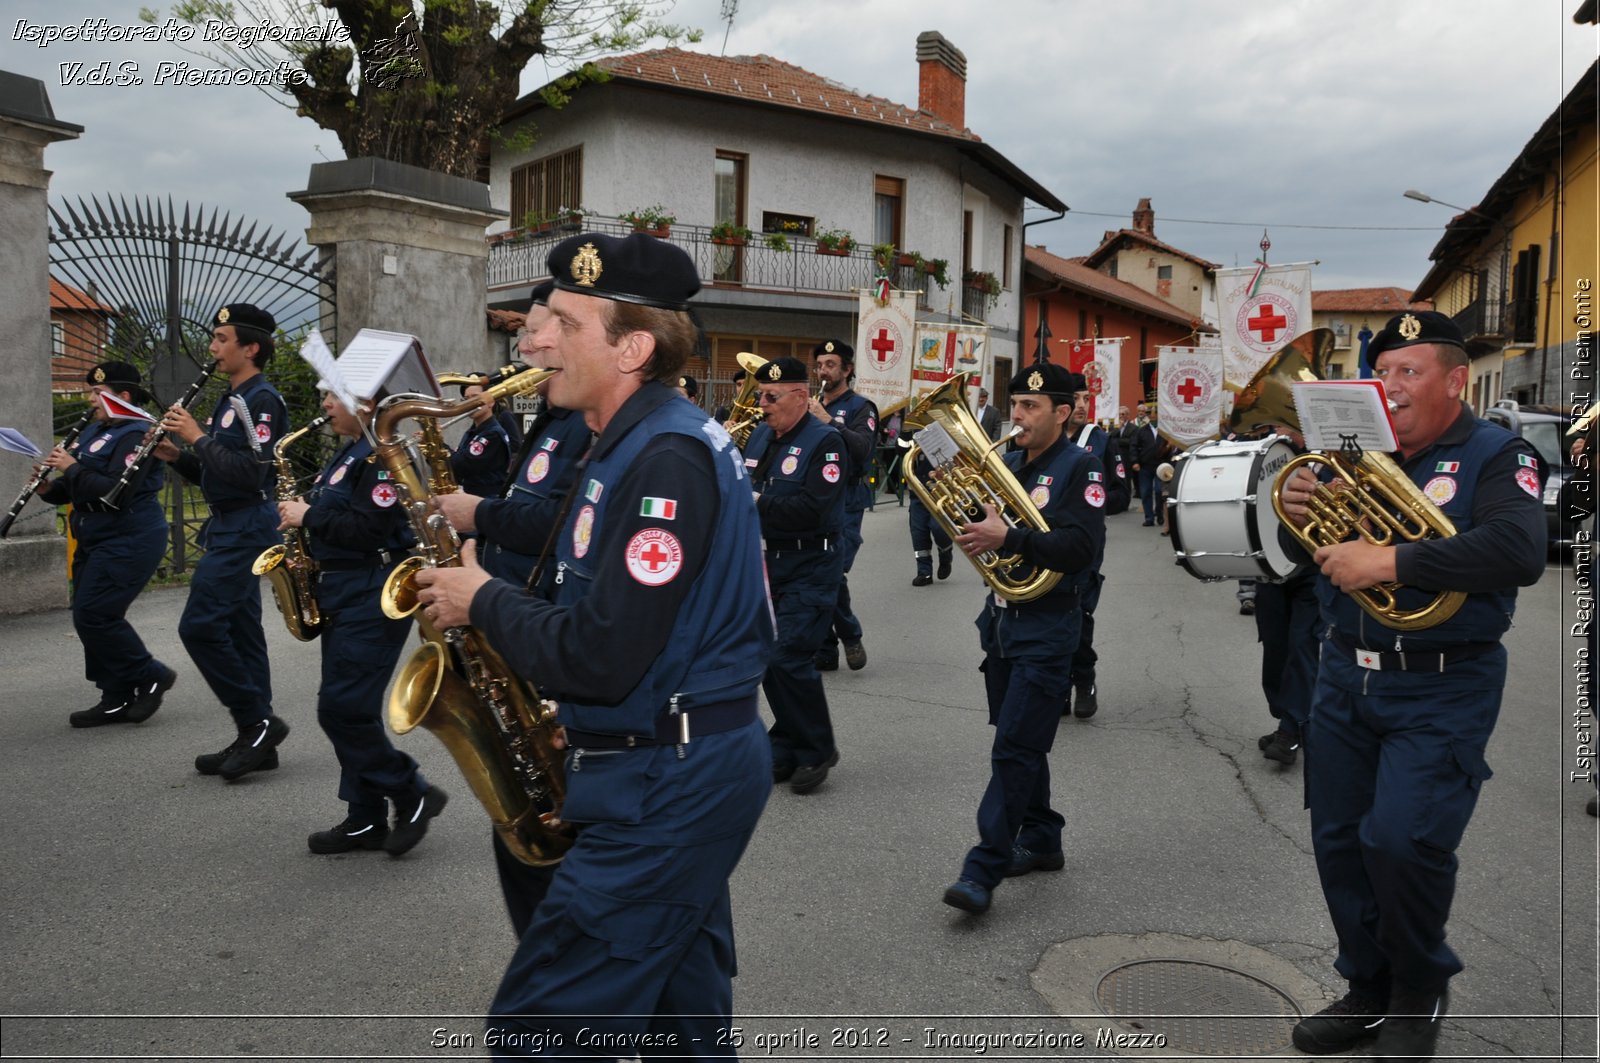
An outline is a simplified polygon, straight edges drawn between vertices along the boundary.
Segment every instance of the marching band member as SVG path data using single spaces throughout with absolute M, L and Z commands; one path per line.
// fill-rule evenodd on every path
M 853 349 L 843 341 L 829 340 L 813 349 L 813 364 L 822 387 L 820 397 L 810 400 L 808 410 L 818 422 L 834 427 L 843 438 L 847 458 L 844 525 L 840 533 L 844 575 L 850 571 L 863 539 L 861 530 L 866 507 L 871 503 L 873 487 L 868 482 L 877 440 L 877 411 L 875 405 L 852 390 L 850 383 L 853 377 Z M 846 575 L 839 576 L 836 608 L 817 657 L 817 669 L 827 671 L 838 669 L 839 643 L 843 642 L 845 658 L 850 670 L 859 670 L 867 664 L 861 624 L 853 612 Z
M 363 432 L 374 408 L 366 402 L 354 413 L 329 392 L 321 403 L 335 433 L 348 440 L 320 472 L 305 499 L 278 502 L 281 530 L 304 528 L 309 534 L 309 549 L 318 571 L 316 598 L 324 618 L 317 720 L 332 744 L 341 768 L 339 796 L 347 805 L 347 816 L 338 825 L 309 835 L 309 851 L 323 855 L 381 848 L 396 858 L 417 845 L 448 799 L 443 790 L 426 782 L 413 758 L 393 747 L 383 721 L 384 693 L 412 624 L 410 619 L 390 620 L 381 610 L 381 591 L 390 572 L 406 555 L 414 539 L 398 494 L 383 466 L 370 460 L 373 447 Z M 388 803 L 394 807 L 394 825 L 390 827 Z
M 72 615 L 84 656 L 86 678 L 100 690 L 100 700 L 90 708 L 71 713 L 69 723 L 76 728 L 145 721 L 159 709 L 164 693 L 174 685 L 176 672 L 151 656 L 125 614 L 156 570 L 166 552 L 168 525 L 157 497 L 165 479 L 161 467 L 153 467 L 115 509 L 100 502 L 138 451 L 148 422 L 135 418 L 113 418 L 98 397 L 102 394 L 115 395 L 130 403 L 149 401 L 137 368 L 124 362 L 109 362 L 96 365 L 87 375 L 95 416 L 70 453 L 57 445 L 40 463 L 59 474 L 39 487 L 37 496 L 51 504 L 73 503 L 70 521 L 74 541 Z
M 238 303 L 219 308 L 214 318 L 209 352 L 230 384 L 203 427 L 178 403 L 165 410 L 160 426 L 171 434 L 156 447 L 155 456 L 170 463 L 186 480 L 198 484 L 211 511 L 199 537 L 205 552 L 195 567 L 179 628 L 180 639 L 212 691 L 231 715 L 238 736 L 221 751 L 196 757 L 196 771 L 232 782 L 249 773 L 278 767 L 277 747 L 290 732 L 287 722 L 273 715 L 270 668 L 261 617 L 260 579 L 251 569 L 261 551 L 280 542 L 273 496 L 276 469 L 271 459 L 272 447 L 288 428 L 285 402 L 261 372 L 274 353 L 274 318 L 253 305 Z M 190 448 L 180 452 L 173 436 Z
M 489 1019 L 501 1051 L 517 1055 L 564 1052 L 548 1033 L 572 1040 L 582 1027 L 616 1045 L 670 1033 L 692 1051 L 713 1054 L 732 1013 L 733 933 L 728 882 L 770 794 L 770 758 L 755 698 L 773 638 L 763 579 L 759 525 L 745 469 L 725 432 L 671 388 L 697 340 L 687 309 L 700 281 L 686 253 L 653 237 L 580 234 L 558 244 L 548 258 L 556 286 L 538 342 L 549 347 L 549 401 L 582 414 L 597 435 L 556 538 L 556 601 L 546 602 L 484 572 L 468 542 L 461 567 L 422 569 L 420 599 L 439 628 L 470 623 L 522 674 L 559 702 L 568 747 L 564 819 L 580 828 L 504 977 Z
M 490 403 L 473 410 L 470 415 L 471 425 L 459 441 L 449 460 L 452 475 L 462 490 L 478 497 L 493 497 L 500 492 L 511 458 L 511 444 L 507 430 L 497 417 L 496 404 Z M 462 398 L 470 398 L 483 394 L 483 384 L 468 384 L 461 387 Z
M 979 843 L 969 851 L 958 880 L 944 891 L 944 903 L 974 913 L 986 912 L 1002 878 L 1064 867 L 1061 839 L 1064 817 L 1050 807 L 1048 759 L 1061 713 L 1061 691 L 1068 686 L 1081 623 L 1077 576 L 1091 569 L 1104 544 L 1104 478 L 1098 458 L 1073 445 L 1063 434 L 1077 388 L 1072 374 L 1060 366 L 1044 363 L 1024 368 L 1010 384 L 1012 423 L 1022 429 L 1004 460 L 1045 518 L 1049 532 L 1010 526 L 988 506 L 984 520 L 964 525 L 954 542 L 971 556 L 988 550 L 1018 553 L 1032 565 L 1068 574 L 1048 595 L 1022 604 L 1011 603 L 991 592 L 976 622 L 985 656 L 983 665 L 990 723 L 995 729 L 989 782 L 977 812 Z

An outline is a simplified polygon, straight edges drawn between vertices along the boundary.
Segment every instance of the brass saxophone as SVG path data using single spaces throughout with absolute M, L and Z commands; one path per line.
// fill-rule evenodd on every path
M 315 595 L 317 565 L 308 550 L 304 528 L 294 528 L 285 533 L 284 543 L 270 547 L 259 555 L 252 567 L 252 574 L 268 576 L 273 596 L 290 634 L 301 642 L 313 641 L 322 633 L 323 620 Z M 277 470 L 277 501 L 291 501 L 296 495 L 296 480 L 292 466 L 286 456 L 288 446 L 329 422 L 330 415 L 322 415 L 298 430 L 285 434 L 274 446 L 273 454 Z
M 508 378 L 476 397 L 456 403 L 416 396 L 398 396 L 383 403 L 375 420 L 375 459 L 383 464 L 401 498 L 418 542 L 418 552 L 397 566 L 386 581 L 381 596 L 382 611 L 394 620 L 416 615 L 423 644 L 402 667 L 390 693 L 386 715 L 393 731 L 402 735 L 422 724 L 445 745 L 509 851 L 525 864 L 540 866 L 558 862 L 573 842 L 573 830 L 560 819 L 565 790 L 562 755 L 552 741 L 559 730 L 555 702 L 542 698 L 534 686 L 516 676 L 501 655 L 470 626 L 440 630 L 417 607 L 416 572 L 422 568 L 459 566 L 460 539 L 441 514 L 429 511 L 431 495 L 456 490 L 437 422 L 475 409 L 480 403 L 533 391 L 555 370 L 535 370 Z M 421 452 L 429 469 L 425 483 L 397 426 L 409 417 L 422 421 Z

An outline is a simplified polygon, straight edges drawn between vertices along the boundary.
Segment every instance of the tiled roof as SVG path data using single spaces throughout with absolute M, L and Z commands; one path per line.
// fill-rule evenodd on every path
M 69 310 L 92 311 L 113 315 L 117 313 L 115 308 L 107 304 L 100 302 L 84 292 L 61 282 L 52 277 L 49 280 L 50 309 L 55 310 Z
M 1063 287 L 1078 290 L 1162 320 L 1200 331 L 1210 331 L 1203 323 L 1172 304 L 1132 284 L 1099 272 L 1087 265 L 1084 257 L 1066 258 L 1052 254 L 1040 247 L 1025 244 L 1025 261 L 1027 266 L 1059 282 Z
M 1409 309 L 1432 309 L 1431 301 L 1411 302 L 1409 290 L 1396 287 L 1374 287 L 1368 288 L 1338 289 L 1312 292 L 1312 312 L 1363 312 L 1392 314 Z
M 1210 262 L 1193 254 L 1167 244 L 1155 238 L 1152 234 L 1136 229 L 1123 229 L 1106 233 L 1101 245 L 1088 255 L 1084 260 L 1092 267 L 1097 266 L 1115 250 L 1119 242 L 1125 238 L 1194 263 L 1207 271 L 1214 271 L 1221 268 L 1220 264 Z
M 970 129 L 959 129 L 929 114 L 880 97 L 867 95 L 772 56 L 713 56 L 673 47 L 597 61 L 598 65 L 617 79 L 637 81 L 697 92 L 739 98 L 763 104 L 825 114 L 829 116 L 980 141 Z

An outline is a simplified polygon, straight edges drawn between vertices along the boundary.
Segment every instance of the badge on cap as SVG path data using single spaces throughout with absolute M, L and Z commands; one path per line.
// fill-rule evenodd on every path
M 1036 370 L 1027 378 L 1027 384 L 1030 389 L 1037 392 L 1043 386 L 1044 380 L 1042 373 Z
M 582 246 L 572 260 L 570 267 L 570 272 L 575 283 L 583 287 L 593 287 L 604 270 L 598 251 L 591 241 Z
M 1420 336 L 1422 329 L 1420 320 L 1414 315 L 1407 313 L 1402 318 L 1397 330 L 1402 338 L 1409 342 L 1414 341 Z
M 823 347 L 823 353 L 833 353 L 835 349 L 834 343 L 831 341 L 826 341 Z
M 105 368 L 97 366 L 93 372 L 93 381 L 98 384 L 104 382 L 106 378 Z
M 766 379 L 770 382 L 778 382 L 781 378 L 781 368 L 773 362 L 767 364 L 764 368 L 764 372 Z
M 230 312 L 227 307 L 223 307 L 218 312 L 216 316 L 218 323 L 226 324 L 230 319 Z

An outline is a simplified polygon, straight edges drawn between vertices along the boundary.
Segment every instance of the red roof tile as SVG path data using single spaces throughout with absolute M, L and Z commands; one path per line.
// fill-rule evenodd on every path
M 1101 244 L 1084 259 L 1092 267 L 1097 266 L 1108 257 L 1120 241 L 1125 238 L 1192 262 L 1208 271 L 1215 271 L 1222 266 L 1158 240 L 1152 234 L 1136 229 L 1124 229 L 1107 232 Z
M 1409 290 L 1396 287 L 1373 287 L 1363 288 L 1323 290 L 1312 290 L 1312 312 L 1356 312 L 1393 314 L 1408 309 L 1432 309 L 1431 301 L 1411 302 Z
M 1025 261 L 1027 266 L 1058 281 L 1064 287 L 1081 291 L 1145 314 L 1199 331 L 1214 331 L 1172 304 L 1132 284 L 1099 272 L 1087 265 L 1085 257 L 1065 258 L 1052 254 L 1040 247 L 1025 244 Z
M 80 290 L 65 284 L 51 277 L 49 283 L 50 309 L 55 310 L 73 310 L 94 311 L 114 315 L 118 312 L 115 308 L 97 300 Z

